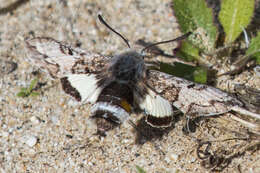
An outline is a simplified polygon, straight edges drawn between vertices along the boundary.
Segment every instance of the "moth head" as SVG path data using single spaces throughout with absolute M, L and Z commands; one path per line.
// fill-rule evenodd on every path
M 144 62 L 145 52 L 148 49 L 159 44 L 162 44 L 171 42 L 181 40 L 187 37 L 192 33 L 188 31 L 188 33 L 182 36 L 175 39 L 159 42 L 149 45 L 142 49 L 140 53 L 137 52 L 132 50 L 124 52 L 124 53 L 114 56 L 114 57 L 108 67 L 108 70 L 105 70 L 107 76 L 108 76 L 109 80 L 115 80 L 121 83 L 129 83 L 133 82 L 134 85 L 137 82 L 141 82 L 145 77 L 146 71 L 146 67 Z M 103 24 L 113 32 L 123 39 L 124 43 L 125 42 L 129 48 L 131 48 L 128 39 L 127 39 L 122 35 L 111 27 L 111 26 L 107 24 L 100 14 L 99 13 L 98 17 L 101 23 Z

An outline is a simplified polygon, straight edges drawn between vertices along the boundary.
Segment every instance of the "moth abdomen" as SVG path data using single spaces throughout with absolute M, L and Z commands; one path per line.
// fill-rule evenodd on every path
M 93 106 L 91 111 L 93 116 L 93 117 L 106 119 L 109 121 L 119 124 L 125 121 L 129 116 L 131 112 L 133 103 L 133 94 L 131 89 L 128 85 L 124 84 L 121 84 L 117 82 L 113 82 L 103 89 L 98 98 L 96 102 Z

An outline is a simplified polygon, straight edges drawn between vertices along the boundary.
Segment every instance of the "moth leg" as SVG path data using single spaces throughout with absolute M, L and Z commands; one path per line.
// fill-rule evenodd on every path
M 186 122 L 186 129 L 185 130 L 189 133 L 194 132 L 194 130 L 191 130 L 190 125 L 191 127 L 191 122 L 194 122 L 194 119 L 192 119 L 188 116 L 187 115 Z
M 186 122 L 188 132 L 192 132 L 189 129 L 191 123 L 188 121 L 191 121 L 193 119 L 202 118 L 206 118 L 208 117 L 221 115 L 229 112 L 232 111 L 242 114 L 249 115 L 246 113 L 248 113 L 253 116 L 250 117 L 256 118 L 258 118 L 253 115 L 258 115 L 259 117 L 259 114 L 253 113 L 246 110 L 242 108 L 238 107 L 234 107 L 234 110 L 233 108 L 229 111 L 220 112 L 216 113 L 203 114 L 195 115 L 191 116 L 192 114 L 189 115 L 189 113 L 185 114 L 188 116 L 186 116 L 188 120 L 187 123 Z M 260 125 L 255 123 L 250 122 L 239 117 L 234 114 L 230 114 L 229 117 L 236 121 L 240 122 L 243 125 L 248 128 L 252 129 L 258 133 L 259 131 L 260 133 Z M 193 117 L 195 118 L 192 118 Z
M 193 132 L 195 132 L 195 128 L 196 124 L 195 121 L 198 120 L 203 119 L 201 118 L 206 118 L 214 116 L 222 115 L 230 111 L 217 112 L 209 113 L 201 113 L 195 112 L 197 113 L 192 112 L 192 106 L 196 105 L 197 106 L 207 107 L 208 106 L 201 105 L 195 104 L 197 103 L 192 103 L 189 108 L 187 113 L 185 114 L 186 120 L 186 129 L 185 129 L 188 133 Z

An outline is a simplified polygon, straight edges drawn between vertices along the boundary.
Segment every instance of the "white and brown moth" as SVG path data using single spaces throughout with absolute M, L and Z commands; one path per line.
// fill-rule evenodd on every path
M 88 103 L 92 104 L 91 112 L 94 117 L 98 117 L 97 126 L 106 131 L 105 120 L 115 124 L 119 124 L 127 120 L 133 110 L 137 108 L 143 111 L 146 117 L 147 123 L 154 127 L 167 127 L 171 125 L 174 114 L 178 110 L 185 114 L 187 117 L 194 118 L 201 116 L 209 116 L 223 114 L 230 111 L 238 112 L 260 119 L 260 115 L 256 113 L 246 110 L 243 102 L 232 96 L 220 90 L 210 86 L 193 83 L 193 82 L 154 70 L 150 70 L 146 67 L 143 54 L 131 49 L 121 54 L 110 57 L 82 50 L 62 43 L 51 38 L 43 37 L 38 37 L 26 41 L 28 52 L 27 58 L 35 65 L 47 71 L 54 78 L 59 78 L 64 91 L 82 103 Z M 253 124 L 249 124 L 255 128 L 260 128 Z

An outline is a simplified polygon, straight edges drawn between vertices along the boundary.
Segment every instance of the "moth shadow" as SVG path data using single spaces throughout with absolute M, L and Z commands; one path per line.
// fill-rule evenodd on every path
M 185 135 L 189 135 L 191 133 L 195 133 L 198 129 L 199 131 L 200 123 L 209 123 L 210 119 L 220 117 L 224 115 L 211 115 L 213 116 L 209 117 L 202 116 L 191 119 L 187 118 L 186 119 L 185 125 L 183 126 L 182 130 Z
M 145 117 L 143 117 L 134 124 L 134 123 L 130 121 L 130 124 L 134 127 L 134 131 L 136 134 L 135 143 L 141 145 L 147 142 L 151 141 L 160 140 L 171 131 L 175 128 L 175 123 L 177 123 L 180 119 L 180 115 L 176 115 L 178 116 L 175 116 L 173 121 L 172 122 L 171 126 L 163 128 L 159 128 L 153 127 L 146 122 Z

